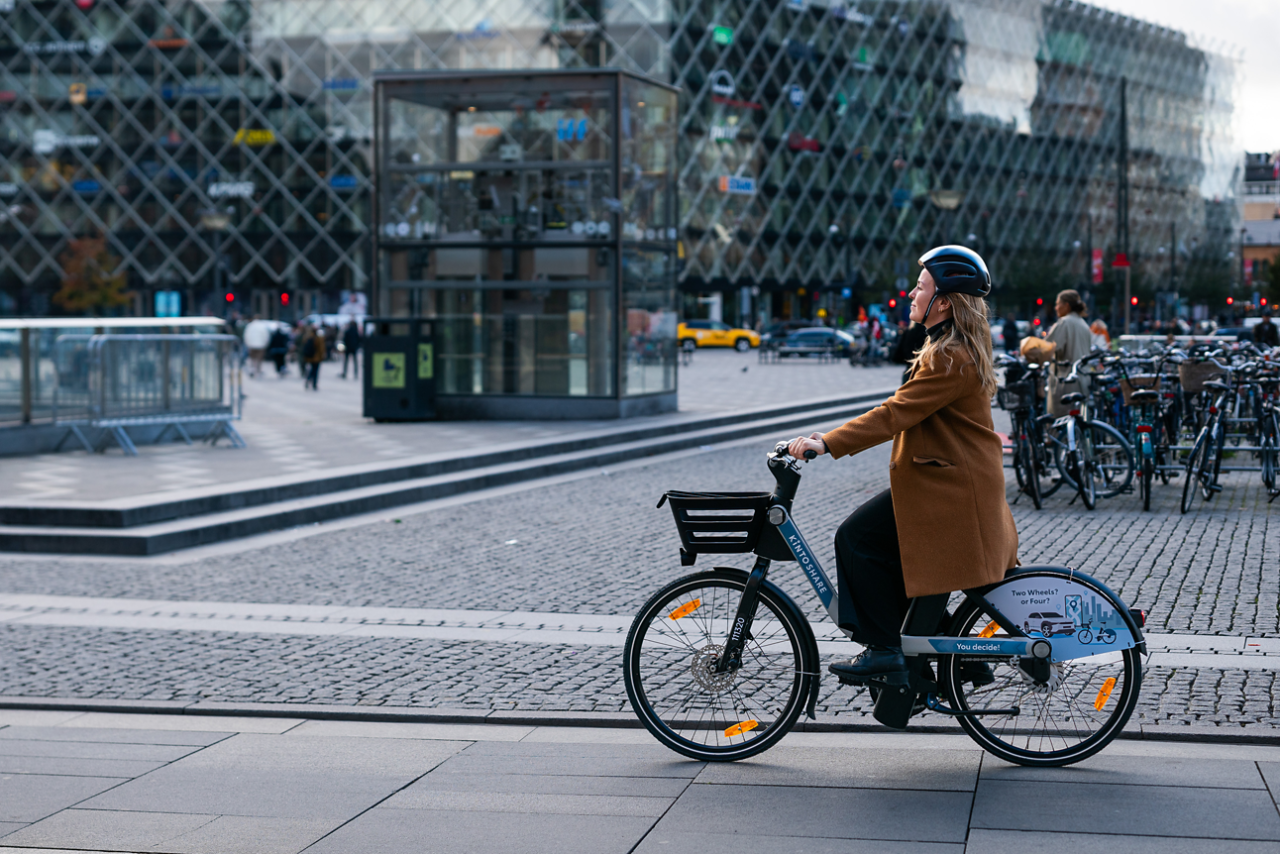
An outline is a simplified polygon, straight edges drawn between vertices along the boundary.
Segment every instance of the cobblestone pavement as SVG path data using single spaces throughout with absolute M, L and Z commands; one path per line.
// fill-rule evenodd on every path
M 537 611 L 609 615 L 632 615 L 655 589 L 682 574 L 670 513 L 653 505 L 667 488 L 753 490 L 771 487 L 763 458 L 770 440 L 680 455 L 401 516 L 228 553 L 189 558 L 103 560 L 0 557 L 0 593 L 328 605 Z M 98 629 L 0 624 L 0 695 L 374 704 L 513 709 L 618 711 L 625 708 L 617 648 L 381 638 L 285 637 L 236 633 Z M 1266 505 L 1252 475 L 1230 474 L 1222 494 L 1183 517 L 1177 511 L 1179 485 L 1158 488 L 1153 512 L 1143 513 L 1134 494 L 1105 501 L 1092 514 L 1056 495 L 1038 513 L 1023 501 L 1014 506 L 1024 563 L 1070 564 L 1108 584 L 1132 606 L 1148 609 L 1150 631 L 1280 638 L 1276 518 L 1280 505 Z M 1145 722 L 1280 726 L 1280 697 L 1273 670 L 1148 669 L 1138 713 Z M 847 460 L 808 465 L 796 504 L 796 516 L 825 565 L 835 567 L 829 536 L 848 511 L 888 485 L 887 446 Z M 772 577 L 817 620 L 826 616 L 793 564 L 778 564 Z M 865 697 L 828 682 L 818 707 L 827 715 L 864 714 Z M 741 556 L 714 562 L 746 567 Z M 944 508 L 933 508 L 944 531 Z
M 79 450 L 28 457 L 0 457 L 0 483 L 6 484 L 4 503 L 50 500 L 83 503 L 279 477 L 321 474 L 339 466 L 398 462 L 439 453 L 443 449 L 537 442 L 613 428 L 619 421 L 374 423 L 362 417 L 361 384 L 339 378 L 337 370 L 324 365 L 319 393 L 305 391 L 295 377 L 245 379 L 244 419 L 236 425 L 249 447 L 170 444 L 142 447 L 138 458 L 126 458 L 117 447 L 98 455 Z M 678 422 L 724 412 L 850 395 L 897 386 L 901 367 L 852 368 L 847 364 L 800 358 L 761 365 L 756 354 L 727 350 L 697 351 L 690 364 L 679 369 L 679 412 L 625 421 L 627 427 Z

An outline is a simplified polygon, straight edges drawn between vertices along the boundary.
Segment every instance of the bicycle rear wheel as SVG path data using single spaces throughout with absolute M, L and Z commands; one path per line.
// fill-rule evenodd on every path
M 705 761 L 732 761 L 755 755 L 779 741 L 793 727 L 804 703 L 806 674 L 816 672 L 817 660 L 810 661 L 803 627 L 797 623 L 794 611 L 769 590 L 762 587 L 740 669 L 717 674 L 714 666 L 733 624 L 746 585 L 747 573 L 735 570 L 716 570 L 685 577 L 665 586 L 645 604 L 633 622 L 624 649 L 624 681 L 631 705 L 647 729 L 665 746 L 688 757 Z
M 1277 467 L 1280 462 L 1280 439 L 1277 435 L 1277 427 L 1274 414 L 1268 413 L 1264 415 L 1263 424 L 1260 457 L 1262 481 L 1269 494 L 1276 491 Z
M 1031 442 L 1024 436 L 1014 439 L 1013 463 L 1016 477 L 1020 490 L 1028 496 L 1037 510 L 1042 509 L 1040 490 L 1040 477 L 1037 467 L 1037 463 Z
M 1020 708 L 1020 715 L 960 716 L 956 720 L 977 743 L 997 757 L 1015 764 L 1044 767 L 1073 764 L 1097 753 L 1121 732 L 1136 705 L 1141 681 L 1141 659 L 1136 647 L 1052 664 L 1048 684 L 1037 685 L 1016 659 L 996 659 L 960 655 L 944 656 L 938 661 L 940 683 L 956 710 Z M 979 637 L 987 630 L 991 619 L 976 605 L 967 599 L 954 618 L 950 634 L 960 637 Z M 964 680 L 963 666 L 976 669 L 981 661 L 989 664 L 995 681 L 978 687 Z M 998 628 L 993 637 L 1009 637 L 1004 629 Z

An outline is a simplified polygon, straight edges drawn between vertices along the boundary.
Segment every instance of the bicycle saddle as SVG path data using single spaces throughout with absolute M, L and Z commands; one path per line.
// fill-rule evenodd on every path
M 1203 382 L 1203 387 L 1217 390 L 1226 391 L 1230 390 L 1231 386 L 1226 383 L 1215 380 L 1211 380 Z
M 1062 396 L 1060 401 L 1064 404 L 1078 403 L 1084 400 L 1084 394 L 1079 392 L 1073 392 Z
M 1131 393 L 1130 398 L 1132 402 L 1137 404 L 1154 402 L 1158 400 L 1160 396 L 1158 392 L 1151 390 L 1138 390 Z

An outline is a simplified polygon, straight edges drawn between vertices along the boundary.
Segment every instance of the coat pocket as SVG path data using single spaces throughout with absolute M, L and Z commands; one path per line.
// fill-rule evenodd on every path
M 955 466 L 952 462 L 938 458 L 929 457 L 913 456 L 913 462 L 917 464 L 946 468 Z

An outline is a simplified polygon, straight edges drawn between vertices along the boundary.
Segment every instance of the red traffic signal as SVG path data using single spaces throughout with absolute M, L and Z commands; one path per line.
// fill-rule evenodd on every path
M 287 306 L 289 303 L 290 298 L 288 293 L 285 292 L 280 294 L 280 300 L 281 304 Z
M 892 308 L 896 308 L 897 304 L 897 300 L 895 299 L 890 299 L 888 303 L 889 306 L 892 310 Z
M 907 296 L 907 292 L 903 290 L 900 290 L 898 295 L 899 297 L 903 297 Z
M 1130 301 L 1132 306 L 1137 306 L 1139 301 L 1137 297 L 1136 296 L 1132 297 L 1131 297 Z
M 1226 300 L 1227 305 L 1233 305 L 1234 301 L 1235 300 L 1231 297 L 1227 297 Z
M 1039 317 L 1037 317 L 1033 319 L 1032 324 L 1036 326 L 1037 326 L 1041 325 L 1041 321 Z
M 1043 305 L 1043 301 L 1044 302 L 1042 298 L 1037 298 L 1036 301 L 1036 305 L 1039 306 Z
M 1268 304 L 1267 299 L 1268 298 L 1262 297 L 1260 300 L 1260 305 L 1264 307 Z
M 233 293 L 227 293 L 225 296 L 225 300 L 229 303 L 234 301 L 235 297 Z

